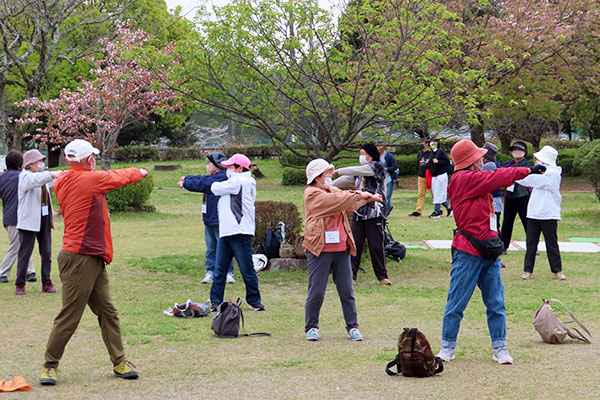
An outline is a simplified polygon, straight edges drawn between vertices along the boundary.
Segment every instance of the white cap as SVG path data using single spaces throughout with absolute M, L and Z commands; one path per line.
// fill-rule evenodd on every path
M 555 167 L 556 165 L 556 161 L 558 154 L 557 150 L 550 146 L 546 145 L 538 152 L 534 153 L 534 157 L 538 160 L 547 165 Z
M 76 139 L 67 144 L 64 150 L 65 158 L 69 161 L 80 161 L 85 158 L 92 154 L 99 155 L 99 150 L 93 147 L 92 144 L 85 140 L 80 139 Z
M 307 184 L 313 183 L 313 180 L 324 172 L 331 169 L 335 169 L 335 167 L 327 161 L 323 159 L 317 159 L 310 161 L 306 168 Z

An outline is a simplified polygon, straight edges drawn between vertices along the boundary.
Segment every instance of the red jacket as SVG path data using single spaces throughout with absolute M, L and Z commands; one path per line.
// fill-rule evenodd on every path
M 457 227 L 464 232 L 478 239 L 488 239 L 498 236 L 498 232 L 490 230 L 490 216 L 495 217 L 492 198 L 490 191 L 509 186 L 515 181 L 526 177 L 529 173 L 529 169 L 524 167 L 500 168 L 493 171 L 483 171 L 463 170 L 454 174 L 448 186 L 448 191 Z M 478 257 L 483 257 L 468 241 L 465 237 L 457 232 L 452 243 L 452 247 Z
M 113 251 L 109 216 L 105 197 L 106 193 L 115 188 L 140 181 L 142 177 L 140 170 L 136 168 L 106 171 L 93 171 L 79 167 L 70 166 L 68 172 L 61 174 L 54 184 L 54 189 L 64 220 L 63 250 L 75 253 L 102 257 L 108 264 L 112 261 Z

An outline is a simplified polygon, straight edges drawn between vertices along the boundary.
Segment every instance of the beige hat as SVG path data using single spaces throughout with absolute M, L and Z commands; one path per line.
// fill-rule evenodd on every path
M 546 145 L 538 152 L 534 153 L 534 157 L 538 160 L 547 165 L 552 166 L 556 166 L 556 161 L 558 154 L 557 150 L 550 146 Z
M 324 172 L 331 169 L 335 169 L 335 167 L 327 161 L 323 159 L 314 159 L 307 165 L 306 169 L 307 185 L 313 182 L 315 178 L 319 176 Z
M 32 164 L 41 160 L 44 160 L 46 157 L 36 149 L 33 149 L 28 151 L 23 154 L 23 168 L 27 167 L 27 166 Z

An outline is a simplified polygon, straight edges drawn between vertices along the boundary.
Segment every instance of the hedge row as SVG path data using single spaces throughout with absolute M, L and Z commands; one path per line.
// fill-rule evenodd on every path
M 135 211 L 153 211 L 155 210 L 154 206 L 147 204 L 154 186 L 154 181 L 151 175 L 136 183 L 120 187 L 112 190 L 106 194 L 107 207 L 112 212 Z
M 118 161 L 133 162 L 148 161 L 152 160 L 159 161 L 168 161 L 190 159 L 201 159 L 205 157 L 206 152 L 196 146 L 180 148 L 173 147 L 163 148 L 159 148 L 151 146 L 124 146 L 116 149 L 115 152 L 115 159 Z

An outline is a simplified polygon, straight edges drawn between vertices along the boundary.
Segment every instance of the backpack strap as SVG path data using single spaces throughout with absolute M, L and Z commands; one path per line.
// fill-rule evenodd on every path
M 388 363 L 385 370 L 388 375 L 393 376 L 400 374 L 402 370 L 401 369 L 400 358 L 399 360 L 400 354 L 398 354 L 395 359 Z M 394 367 L 392 366 L 396 366 L 397 372 L 393 372 L 390 368 Z
M 592 335 L 588 329 L 584 326 L 560 300 L 551 298 L 546 301 L 549 302 L 556 302 L 560 304 L 565 310 L 572 319 L 575 322 L 591 337 Z M 572 328 L 577 334 L 572 333 L 568 328 L 567 333 L 571 338 L 576 339 L 583 341 L 587 343 L 591 343 L 590 340 L 577 329 L 576 328 Z
M 437 366 L 436 370 L 433 373 L 434 375 L 439 373 L 443 371 L 444 365 L 443 367 L 443 362 L 440 358 L 440 357 L 435 356 L 435 359 Z
M 240 336 L 248 336 L 246 337 L 253 336 L 260 337 L 273 336 L 269 333 L 263 332 L 256 333 L 252 333 L 250 334 L 246 333 L 244 323 L 244 318 L 241 306 L 242 302 L 241 298 L 238 298 L 236 302 L 238 306 L 239 312 L 241 318 L 242 326 L 242 330 L 244 334 Z
M 411 357 L 413 356 L 415 345 L 416 344 L 417 328 L 412 328 L 410 329 L 411 345 Z

